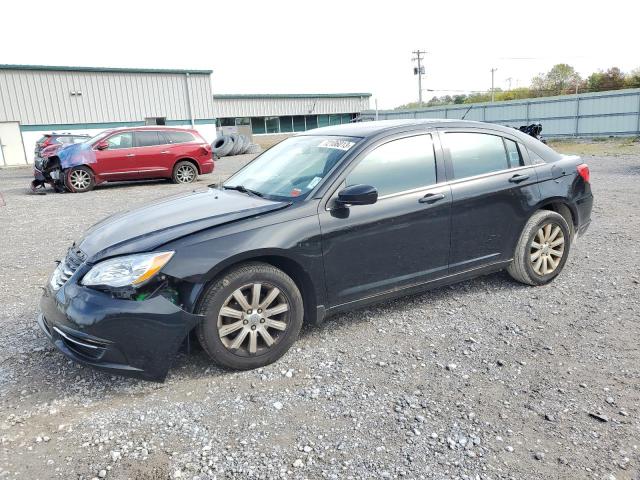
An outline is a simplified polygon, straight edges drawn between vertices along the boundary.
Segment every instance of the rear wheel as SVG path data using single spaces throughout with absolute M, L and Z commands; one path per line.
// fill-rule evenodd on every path
M 519 240 L 515 251 L 513 260 L 507 270 L 514 279 L 523 283 L 531 285 L 543 285 L 552 281 L 561 271 L 566 263 L 569 252 L 571 239 L 569 226 L 563 216 L 553 211 L 542 210 L 533 214 L 525 226 Z
M 77 193 L 81 193 L 89 191 L 93 189 L 95 185 L 95 180 L 94 175 L 90 168 L 83 166 L 78 166 L 67 170 L 65 177 L 65 186 L 72 192 Z
M 187 183 L 191 183 L 197 180 L 198 173 L 197 169 L 194 164 L 188 161 L 179 161 L 174 167 L 172 177 L 172 182 L 180 184 Z
M 232 270 L 212 284 L 206 292 L 198 310 L 206 317 L 197 329 L 198 338 L 204 349 L 214 361 L 226 367 L 243 370 L 261 367 L 276 361 L 285 354 L 298 337 L 303 322 L 303 303 L 301 295 L 293 280 L 279 269 L 264 263 L 250 263 Z

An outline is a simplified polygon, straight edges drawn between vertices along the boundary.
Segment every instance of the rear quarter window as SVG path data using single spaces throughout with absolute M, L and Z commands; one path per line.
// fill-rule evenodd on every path
M 173 144 L 185 143 L 194 142 L 195 140 L 194 136 L 190 132 L 168 131 L 164 131 L 164 135 L 167 139 L 168 143 Z
M 509 139 L 505 138 L 504 140 L 505 148 L 507 152 L 509 163 L 511 168 L 515 168 L 524 165 L 517 143 Z

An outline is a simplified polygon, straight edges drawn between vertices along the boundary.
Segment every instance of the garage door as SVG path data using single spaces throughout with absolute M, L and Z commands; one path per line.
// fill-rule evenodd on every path
M 27 159 L 25 153 L 23 141 L 18 122 L 0 122 L 0 166 L 22 165 L 27 164 Z

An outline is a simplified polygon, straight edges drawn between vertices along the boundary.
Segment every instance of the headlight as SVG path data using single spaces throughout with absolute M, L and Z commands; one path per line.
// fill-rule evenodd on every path
M 80 283 L 87 286 L 106 286 L 118 288 L 119 287 L 131 286 L 136 287 L 144 283 L 158 273 L 163 266 L 170 260 L 174 253 L 172 250 L 167 252 L 158 252 L 132 255 L 114 258 L 96 264 L 82 279 Z

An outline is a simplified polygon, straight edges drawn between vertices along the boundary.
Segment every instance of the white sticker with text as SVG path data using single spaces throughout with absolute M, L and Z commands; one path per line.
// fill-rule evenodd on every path
M 328 139 L 321 142 L 317 147 L 324 148 L 331 148 L 346 151 L 348 150 L 356 143 L 344 140 L 338 140 Z

